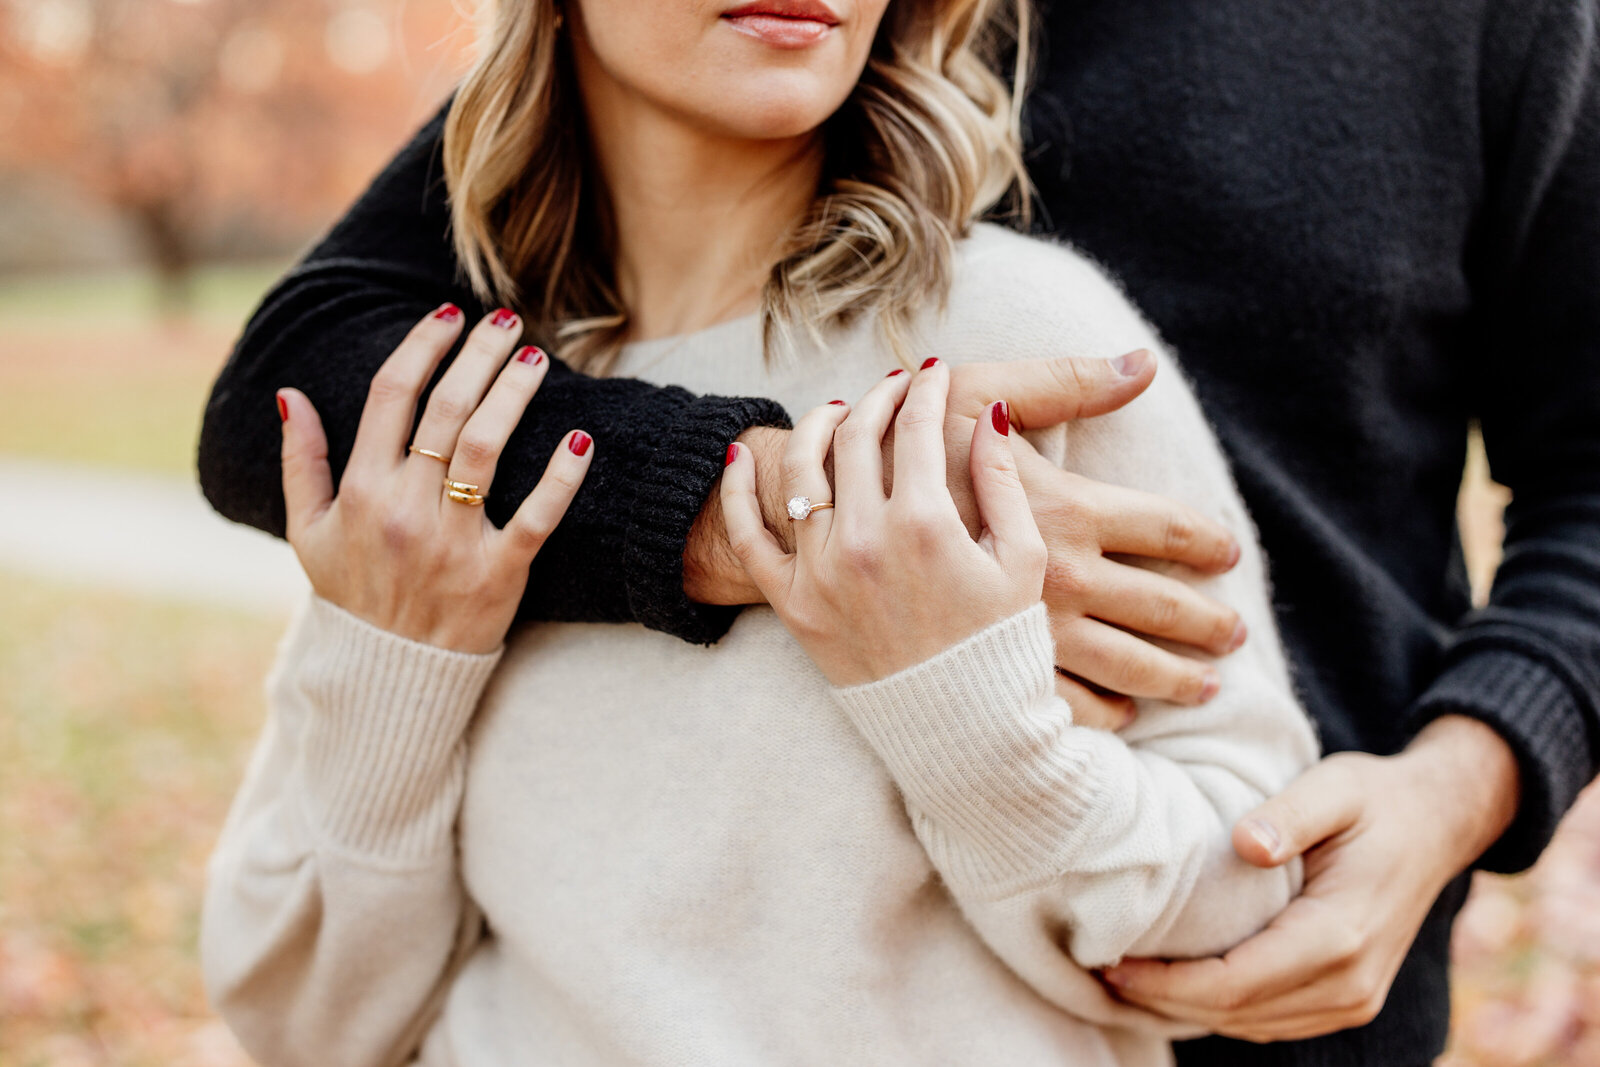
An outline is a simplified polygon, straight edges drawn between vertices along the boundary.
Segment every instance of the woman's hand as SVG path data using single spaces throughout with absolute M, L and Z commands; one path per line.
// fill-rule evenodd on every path
M 743 446 L 731 445 L 722 487 L 722 502 L 732 548 L 770 604 L 831 683 L 842 686 L 877 680 L 930 658 L 981 629 L 1040 602 L 1046 560 L 1045 545 L 1032 518 L 1009 447 L 1009 415 L 1004 401 L 995 403 L 973 429 L 971 471 L 981 526 L 981 538 L 973 541 L 946 486 L 944 428 L 949 372 L 943 363 L 931 360 L 915 378 L 898 370 L 870 391 L 853 411 L 839 401 L 814 410 L 794 428 L 784 466 L 784 493 L 836 504 L 794 524 L 795 551 L 789 554 L 762 523 L 752 460 Z M 896 439 L 892 495 L 884 492 L 883 439 L 893 424 Z M 831 444 L 835 487 L 830 488 L 825 466 Z
M 277 392 L 283 424 L 282 464 L 289 539 L 317 594 L 375 626 L 413 640 L 465 653 L 492 653 L 503 641 L 527 582 L 529 564 L 565 512 L 592 461 L 589 436 L 572 430 L 553 456 L 542 479 L 503 531 L 495 529 L 472 499 L 489 493 L 499 455 L 549 368 L 544 352 L 526 345 L 508 360 L 520 332 L 520 320 L 504 308 L 478 324 L 432 393 L 410 451 L 407 446 L 418 398 L 462 328 L 462 311 L 448 303 L 417 324 L 380 369 L 371 386 L 349 462 L 335 498 L 322 421 L 307 397 L 292 388 Z M 466 485 L 465 502 L 447 496 L 446 478 Z

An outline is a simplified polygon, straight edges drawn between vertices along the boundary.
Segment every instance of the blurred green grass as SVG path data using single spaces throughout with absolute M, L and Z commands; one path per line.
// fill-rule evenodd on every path
M 0 453 L 192 477 L 194 447 L 208 390 L 251 310 L 287 265 L 275 263 L 205 267 L 194 277 L 192 306 L 183 317 L 162 317 L 157 308 L 154 283 L 146 272 L 126 271 L 81 275 L 0 279 Z
M 157 316 L 159 289 L 151 271 L 136 269 L 110 269 L 102 271 L 41 272 L 28 276 L 0 276 L 0 332 L 19 325 L 31 327 L 43 323 L 57 323 L 63 326 L 142 326 Z M 232 326 L 241 325 L 246 315 L 290 264 L 275 260 L 266 262 L 208 264 L 194 271 L 190 284 L 191 301 L 187 315 L 204 323 Z

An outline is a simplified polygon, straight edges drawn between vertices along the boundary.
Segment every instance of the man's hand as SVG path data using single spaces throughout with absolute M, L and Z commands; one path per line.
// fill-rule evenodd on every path
M 1474 720 L 1448 715 L 1427 726 L 1404 752 L 1390 758 L 1347 753 L 1326 758 L 1235 826 L 1234 849 L 1249 862 L 1268 868 L 1304 854 L 1306 881 L 1302 893 L 1264 930 L 1219 958 L 1172 962 L 1128 959 L 1103 975 L 1123 1000 L 1173 1018 L 1196 1022 L 1225 1035 L 1259 1042 L 1303 1039 L 1369 1023 L 1381 1009 L 1398 969 L 1439 892 L 1504 832 L 1517 807 L 1518 771 L 1512 751 L 1492 729 Z
M 1097 483 L 1060 470 L 1018 439 L 1015 444 L 1020 473 L 1050 555 L 1045 594 L 1057 643 L 1058 689 L 1071 705 L 1078 723 L 1116 729 L 1132 720 L 1134 695 L 1198 704 L 1216 693 L 1216 673 L 1204 663 L 1166 651 L 1138 635 L 1158 636 L 1220 656 L 1238 647 L 1246 637 L 1236 613 L 1203 597 L 1182 581 L 1110 558 L 1117 555 L 1176 561 L 1208 573 L 1225 571 L 1238 560 L 1239 546 L 1221 525 L 1162 497 Z M 976 530 L 977 513 L 967 468 L 974 426 L 995 400 L 1007 400 L 1016 425 L 1037 429 L 1118 409 L 1142 392 L 1156 374 L 1156 360 L 1141 350 L 1112 360 L 1068 359 L 965 364 L 953 368 L 945 430 L 949 490 L 970 530 Z M 693 600 L 717 604 L 759 603 L 762 598 L 728 547 L 717 491 L 713 491 L 695 524 L 685 551 L 685 590 Z M 787 548 L 792 531 L 785 515 L 780 468 L 788 431 L 756 428 L 738 438 L 754 458 L 765 523 Z

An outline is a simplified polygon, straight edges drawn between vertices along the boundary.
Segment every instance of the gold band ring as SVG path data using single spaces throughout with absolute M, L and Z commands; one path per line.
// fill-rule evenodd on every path
M 479 493 L 481 487 L 475 484 L 467 483 L 459 481 L 446 477 L 443 483 L 447 489 L 452 490 L 466 494 L 475 494 Z
M 447 488 L 445 494 L 449 499 L 470 506 L 482 506 L 486 500 L 486 496 L 482 494 L 464 492 L 451 488 Z
M 448 464 L 451 462 L 451 458 L 434 451 L 411 444 L 408 450 L 411 453 L 419 454 Z

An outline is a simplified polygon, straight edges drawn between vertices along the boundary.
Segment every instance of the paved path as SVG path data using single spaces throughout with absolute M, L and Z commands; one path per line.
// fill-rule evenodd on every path
M 0 568 L 35 576 L 283 615 L 306 588 L 306 580 L 289 546 L 253 529 L 228 522 L 210 510 L 194 481 L 6 456 L 0 458 Z

